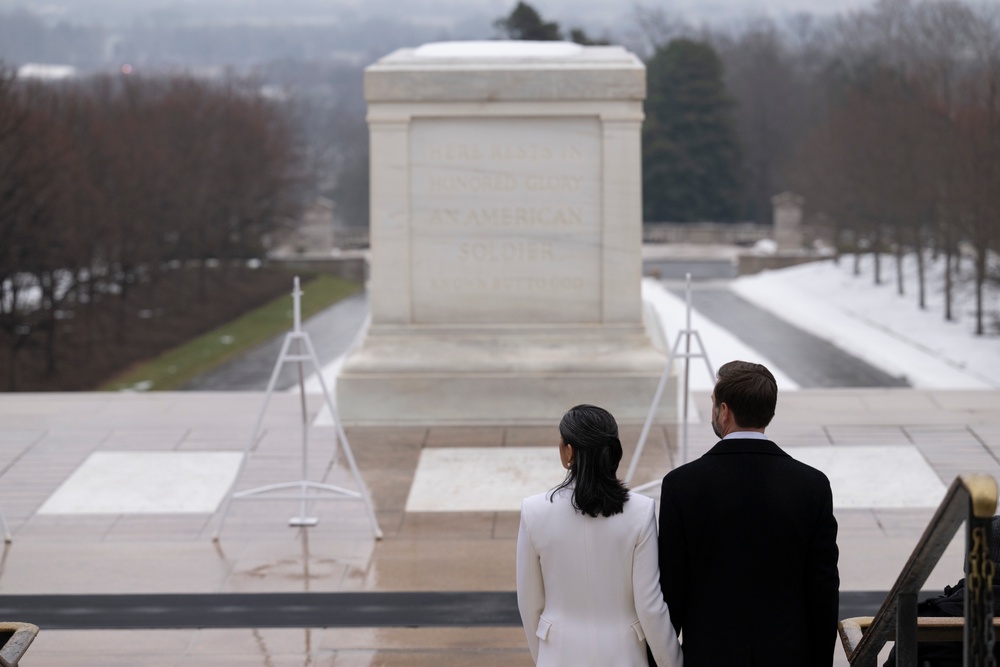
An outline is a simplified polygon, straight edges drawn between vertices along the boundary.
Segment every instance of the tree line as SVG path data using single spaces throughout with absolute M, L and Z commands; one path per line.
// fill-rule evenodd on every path
M 7 388 L 19 388 L 19 356 L 28 348 L 43 350 L 46 374 L 57 373 L 59 330 L 72 326 L 74 336 L 93 346 L 125 343 L 137 308 L 152 317 L 167 304 L 174 315 L 189 301 L 206 300 L 238 279 L 236 266 L 262 254 L 262 240 L 298 217 L 301 206 L 302 159 L 298 139 L 284 112 L 244 82 L 207 83 L 189 78 L 96 77 L 57 85 L 18 81 L 9 69 L 0 68 L 0 339 L 6 349 Z M 142 288 L 142 302 L 133 297 Z M 193 288 L 182 294 L 183 284 Z
M 795 181 L 800 191 L 812 201 L 812 209 L 825 215 L 838 240 L 839 249 L 854 252 L 856 273 L 862 252 L 872 255 L 874 283 L 885 280 L 881 257 L 884 252 L 895 259 L 897 292 L 904 293 L 903 258 L 908 252 L 916 256 L 919 308 L 927 307 L 927 261 L 938 257 L 943 263 L 944 318 L 955 319 L 953 298 L 958 265 L 964 257 L 971 259 L 975 306 L 975 333 L 986 332 L 985 284 L 1000 279 L 997 266 L 989 265 L 1000 245 L 1000 10 L 951 2 L 886 2 L 843 26 L 853 38 L 853 56 L 842 58 L 838 75 L 846 82 L 804 144 Z

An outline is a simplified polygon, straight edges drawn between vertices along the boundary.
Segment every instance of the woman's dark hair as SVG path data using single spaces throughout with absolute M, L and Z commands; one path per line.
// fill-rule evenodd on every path
M 601 516 L 608 517 L 623 512 L 624 503 L 628 501 L 628 490 L 616 475 L 623 453 L 616 421 L 610 413 L 599 407 L 584 404 L 573 407 L 563 417 L 559 426 L 562 441 L 573 448 L 572 460 L 566 478 L 553 492 L 573 485 L 572 505 L 576 510 L 593 517 Z

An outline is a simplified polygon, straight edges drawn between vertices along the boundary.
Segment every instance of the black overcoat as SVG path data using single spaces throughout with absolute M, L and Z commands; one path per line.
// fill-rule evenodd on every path
M 721 441 L 701 458 L 670 472 L 663 480 L 660 511 L 659 554 L 661 583 L 673 623 L 682 636 L 685 667 L 831 667 L 836 638 L 839 587 L 837 533 L 829 480 L 823 473 L 794 459 L 769 440 L 735 438 Z

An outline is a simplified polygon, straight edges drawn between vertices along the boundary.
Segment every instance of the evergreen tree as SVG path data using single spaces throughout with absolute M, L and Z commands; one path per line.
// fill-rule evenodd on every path
M 657 50 L 647 64 L 648 95 L 646 102 L 646 119 L 643 130 L 643 153 L 644 219 L 648 221 L 688 222 L 693 221 L 734 221 L 738 215 L 741 189 L 737 135 L 731 113 L 734 103 L 724 90 L 721 60 L 709 44 L 682 38 L 673 40 Z
M 606 38 L 592 38 L 581 28 L 571 28 L 569 35 L 569 41 L 571 41 L 581 45 L 600 46 L 606 46 L 611 44 L 610 40 Z
M 558 22 L 545 22 L 537 11 L 531 5 L 519 1 L 509 16 L 497 19 L 494 24 L 497 30 L 508 39 L 517 40 L 546 41 L 560 41 L 562 37 Z
M 581 28 L 571 28 L 568 37 L 564 37 L 558 23 L 544 21 L 539 13 L 530 5 L 524 2 L 518 2 L 510 15 L 496 19 L 493 24 L 499 34 L 506 39 L 517 40 L 544 41 L 559 41 L 565 39 L 583 45 L 606 45 L 610 44 L 609 40 L 592 38 Z

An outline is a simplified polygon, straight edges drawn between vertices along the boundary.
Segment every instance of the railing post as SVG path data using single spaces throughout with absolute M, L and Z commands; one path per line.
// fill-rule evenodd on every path
M 896 629 L 896 638 L 895 642 L 897 667 L 917 667 L 917 653 L 918 649 L 917 634 L 917 594 L 911 592 L 901 593 L 897 596 Z
M 877 653 L 874 658 L 866 659 L 861 659 L 851 662 L 851 667 L 878 667 L 877 658 Z
M 903 622 L 913 613 L 903 608 L 915 606 L 915 599 L 905 600 L 904 593 L 916 596 L 963 523 L 967 524 L 966 569 L 968 590 L 965 600 L 964 667 L 996 667 L 992 652 L 994 644 L 992 586 L 995 565 L 991 557 L 989 545 L 992 520 L 997 510 L 998 490 L 997 480 L 991 474 L 963 474 L 954 480 L 880 609 L 872 619 L 846 619 L 865 623 L 841 621 L 841 637 L 852 667 L 875 667 L 879 652 L 887 641 L 892 639 L 894 624 L 899 636 L 900 652 L 913 625 Z
M 965 616 L 963 663 L 964 667 L 995 667 L 993 652 L 994 641 L 992 588 L 995 567 L 989 549 L 992 518 L 975 517 L 971 507 L 967 521 L 965 571 L 966 575 Z

